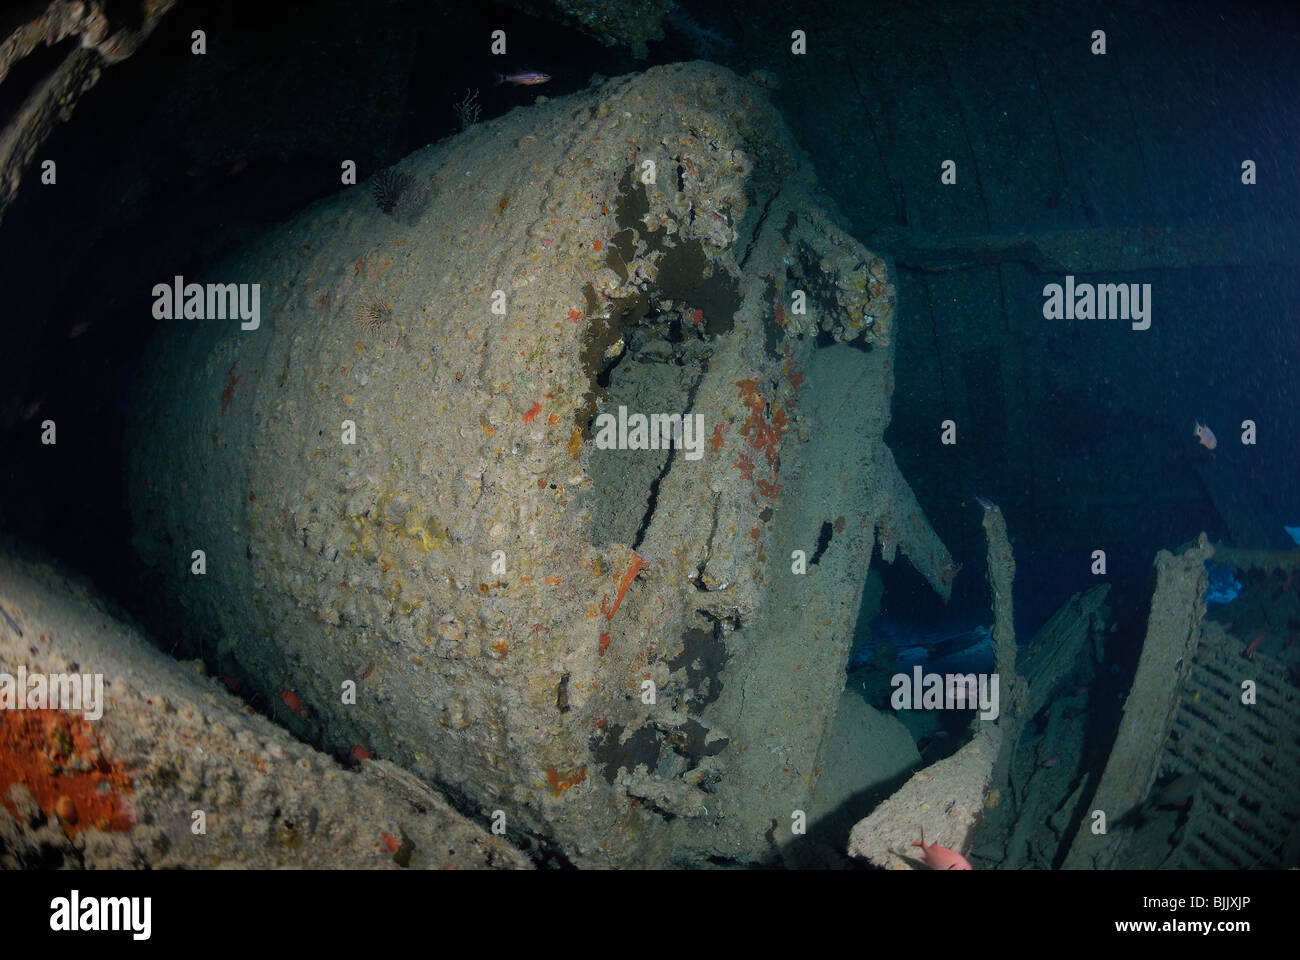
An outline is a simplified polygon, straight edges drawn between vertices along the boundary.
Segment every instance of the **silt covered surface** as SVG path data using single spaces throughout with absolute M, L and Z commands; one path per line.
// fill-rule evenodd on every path
M 174 608 L 177 629 L 209 659 L 264 691 L 292 690 L 306 709 L 278 711 L 293 732 L 330 747 L 358 743 L 435 784 L 477 817 L 504 810 L 512 837 L 546 837 L 564 859 L 587 866 L 769 860 L 818 776 L 817 754 L 835 711 L 865 572 L 877 542 L 888 560 L 899 546 L 943 594 L 955 572 L 880 439 L 888 420 L 894 296 L 886 265 L 842 231 L 816 196 L 812 174 L 759 89 L 714 65 L 691 62 L 609 81 L 582 93 L 516 110 L 402 160 L 408 192 L 389 215 L 376 208 L 364 184 L 316 204 L 194 280 L 261 284 L 261 328 L 218 319 L 163 320 L 133 404 L 129 483 L 137 546 Z M 701 413 L 707 441 L 698 460 L 680 450 L 596 450 L 592 419 L 621 405 L 637 413 Z M 838 518 L 841 530 L 810 575 L 792 573 L 792 550 L 813 551 L 822 522 Z M 792 310 L 794 289 L 807 290 L 808 311 Z

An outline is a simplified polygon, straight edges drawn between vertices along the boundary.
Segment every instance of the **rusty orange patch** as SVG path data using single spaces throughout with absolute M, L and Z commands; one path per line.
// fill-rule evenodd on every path
M 792 387 L 797 389 L 804 379 L 804 376 L 800 369 L 794 364 L 792 359 L 787 357 L 783 365 L 785 373 Z
M 715 426 L 715 430 L 713 436 L 709 439 L 708 444 L 715 453 L 723 447 L 724 443 L 723 437 L 724 429 L 724 425 L 720 423 Z
M 57 818 L 69 835 L 93 827 L 108 831 L 126 831 L 133 823 L 119 795 L 131 793 L 131 782 L 122 765 L 112 762 L 103 752 L 98 736 L 82 715 L 60 710 L 0 710 L 0 802 L 17 818 L 18 812 L 9 802 L 8 791 L 15 782 L 25 785 L 46 817 Z
M 235 386 L 242 378 L 234 376 L 234 370 L 236 365 L 232 365 L 228 372 L 228 382 L 222 392 L 221 397 L 220 416 L 224 416 L 233 398 L 233 390 Z
M 756 404 L 760 411 L 764 402 L 758 392 L 757 381 L 753 378 L 748 378 L 731 383 L 738 387 L 741 401 L 752 410 Z
M 583 782 L 586 778 L 585 765 L 562 779 L 554 767 L 549 768 L 546 773 L 546 780 L 550 785 L 554 795 L 558 797 L 566 790 Z
M 746 479 L 753 479 L 752 474 L 754 464 L 746 454 L 742 452 L 733 466 L 739 469 L 741 476 Z

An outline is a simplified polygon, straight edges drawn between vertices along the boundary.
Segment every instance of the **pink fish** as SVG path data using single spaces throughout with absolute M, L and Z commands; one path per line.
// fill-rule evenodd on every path
M 921 828 L 921 841 L 912 841 L 911 846 L 920 846 L 923 851 L 923 860 L 933 870 L 969 870 L 973 869 L 969 862 L 959 853 L 949 848 L 941 846 L 937 842 L 925 845 L 923 828 Z
M 1060 765 L 1061 761 L 1060 757 L 1054 756 L 1045 760 L 1041 763 L 1041 767 L 1046 768 L 1052 768 Z
M 1194 422 L 1194 435 L 1204 447 L 1210 450 L 1214 450 L 1217 445 L 1217 440 L 1213 432 L 1209 427 L 1198 422 Z
M 515 85 L 539 85 L 550 81 L 551 76 L 539 71 L 523 71 L 510 74 L 496 74 L 498 84 L 509 82 Z

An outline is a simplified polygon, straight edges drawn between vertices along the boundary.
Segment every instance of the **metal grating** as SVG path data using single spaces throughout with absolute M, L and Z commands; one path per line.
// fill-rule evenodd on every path
M 1253 660 L 1243 659 L 1244 643 L 1217 630 L 1219 643 L 1204 635 L 1185 686 L 1161 765 L 1164 771 L 1195 771 L 1200 775 L 1182 840 L 1161 867 L 1200 869 L 1254 868 L 1273 869 L 1288 866 L 1284 846 L 1300 815 L 1300 791 L 1297 787 L 1297 773 L 1300 769 L 1300 690 L 1286 681 L 1284 664 L 1260 651 Z M 1242 704 L 1242 682 L 1256 681 L 1256 704 Z

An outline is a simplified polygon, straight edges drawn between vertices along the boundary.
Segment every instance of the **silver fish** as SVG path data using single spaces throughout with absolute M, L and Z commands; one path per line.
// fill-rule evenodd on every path
M 523 71 L 510 74 L 496 74 L 498 84 L 509 82 L 515 85 L 537 85 L 546 83 L 551 80 L 551 76 L 539 71 Z

